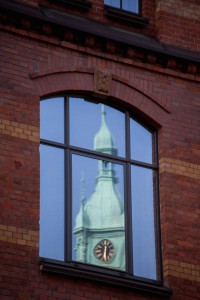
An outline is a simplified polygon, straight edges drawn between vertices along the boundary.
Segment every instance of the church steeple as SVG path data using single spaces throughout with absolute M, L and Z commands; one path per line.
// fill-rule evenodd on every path
M 117 180 L 115 179 L 114 164 L 110 159 L 98 159 L 98 169 L 94 191 L 84 204 L 84 199 L 83 186 L 82 191 L 80 210 L 76 218 L 76 224 L 73 231 L 76 236 L 76 246 L 77 260 L 98 265 L 104 265 L 104 263 L 95 257 L 95 246 L 103 240 L 112 244 L 116 252 L 113 257 L 113 260 L 106 266 L 125 270 L 125 262 L 124 249 L 125 245 L 124 228 L 124 209 L 122 200 L 117 190 L 116 185 Z M 96 151 L 114 156 L 117 155 L 117 150 L 115 147 L 114 139 L 109 129 L 107 124 L 105 106 L 102 104 L 101 111 L 101 124 L 99 129 L 94 138 L 94 145 L 93 149 Z
M 114 145 L 114 139 L 108 127 L 106 119 L 106 113 L 104 104 L 102 104 L 101 111 L 101 126 L 99 130 L 96 134 L 94 138 L 94 145 L 93 149 L 96 151 L 97 151 L 113 155 L 115 155 L 117 154 L 117 150 Z
M 117 192 L 115 184 L 117 180 L 114 175 L 114 165 L 111 161 L 107 160 L 98 160 L 98 173 L 96 179 L 95 191 L 94 192 L 87 201 L 85 205 L 85 209 L 88 219 L 88 228 L 97 228 L 100 230 L 104 228 L 112 228 L 118 226 L 123 226 L 124 219 L 123 212 L 123 206 L 118 192 Z M 99 130 L 94 138 L 94 150 L 100 152 L 113 155 L 117 155 L 117 149 L 115 148 L 114 139 L 107 125 L 105 107 L 106 106 L 102 105 L 101 110 L 101 125 Z

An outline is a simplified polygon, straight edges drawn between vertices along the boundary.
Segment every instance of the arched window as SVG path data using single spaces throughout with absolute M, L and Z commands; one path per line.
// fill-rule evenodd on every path
M 161 283 L 160 245 L 159 228 L 158 190 L 158 170 L 156 144 L 157 144 L 156 131 L 143 125 L 128 111 L 119 109 L 98 102 L 72 96 L 74 97 L 57 97 L 41 100 L 41 144 L 40 148 L 41 180 L 40 237 L 40 252 L 41 262 L 49 262 L 48 267 L 60 272 L 78 275 L 87 272 L 87 276 L 94 277 L 93 274 L 101 280 L 106 276 L 107 280 L 118 282 L 123 281 L 124 285 L 131 285 L 133 280 Z

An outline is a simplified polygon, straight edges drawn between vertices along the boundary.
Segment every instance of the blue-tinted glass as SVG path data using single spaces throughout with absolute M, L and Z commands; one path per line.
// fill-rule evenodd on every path
M 115 269 L 125 270 L 125 237 L 124 214 L 124 190 L 123 165 L 114 164 L 109 161 L 102 161 L 95 159 L 77 155 L 73 155 L 72 160 L 72 227 L 73 231 L 72 256 L 73 260 L 81 261 L 89 264 L 93 264 L 104 267 L 117 268 Z M 97 244 L 105 239 L 109 240 L 113 246 L 112 252 L 108 261 L 104 261 L 100 253 L 95 253 L 95 248 Z
M 123 0 L 122 3 L 122 9 L 133 12 L 138 13 L 138 0 Z
M 115 7 L 120 8 L 120 0 L 106 0 L 103 2 L 107 5 L 109 5 Z
M 147 163 L 152 163 L 152 133 L 145 128 L 134 120 L 132 118 L 130 122 L 131 143 L 131 159 L 141 161 Z
M 40 128 L 40 135 L 41 139 L 44 139 L 62 143 L 64 143 L 64 99 L 62 98 L 50 98 L 52 99 L 42 100 L 40 103 L 40 121 L 41 119 Z
M 120 0 L 105 0 L 104 3 L 111 6 L 118 8 L 136 13 L 138 13 L 139 10 L 138 5 L 138 0 L 122 0 L 122 2 L 120 5 Z
M 40 150 L 40 208 L 40 256 L 43 257 L 61 260 L 64 260 L 64 151 L 61 149 L 44 145 L 40 145 Z
M 116 154 L 120 156 L 125 156 L 125 118 L 124 113 L 105 105 L 91 103 L 79 98 L 70 98 L 69 106 L 70 108 L 70 145 L 76 146 L 109 154 Z
M 155 241 L 154 206 L 155 191 L 154 176 L 154 171 L 140 167 L 132 166 L 131 173 L 132 202 L 132 215 L 133 237 L 133 261 L 134 275 L 146 278 L 153 279 L 157 279 L 156 269 L 156 246 Z

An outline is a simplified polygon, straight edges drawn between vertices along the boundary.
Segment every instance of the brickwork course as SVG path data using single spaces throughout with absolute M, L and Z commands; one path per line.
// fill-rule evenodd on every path
M 148 49 L 141 45 L 134 45 L 97 35 L 62 25 L 56 25 L 47 20 L 35 21 L 34 17 L 30 18 L 18 11 L 14 11 L 1 0 L 0 21 L 0 196 L 0 300 L 24 300 L 29 299 L 48 300 L 52 299 L 83 300 L 128 300 L 167 299 L 163 295 L 157 296 L 103 283 L 96 283 L 85 278 L 72 278 L 68 276 L 44 273 L 39 268 L 39 236 L 40 178 L 39 144 L 40 120 L 39 104 L 42 97 L 65 93 L 74 93 L 86 95 L 94 95 L 94 78 L 95 68 L 109 70 L 113 76 L 110 93 L 106 101 L 114 101 L 122 107 L 127 107 L 158 130 L 160 223 L 161 223 L 163 277 L 163 285 L 174 292 L 168 299 L 174 300 L 200 300 L 200 1 L 196 0 L 142 0 L 141 7 L 143 17 L 148 20 L 147 24 L 140 26 L 135 22 L 125 22 L 120 19 L 108 18 L 103 0 L 91 0 L 92 6 L 88 11 L 69 5 L 69 1 L 57 3 L 49 0 L 27 0 L 7 1 L 11 4 L 15 4 L 35 10 L 46 6 L 68 14 L 119 28 L 124 31 L 155 40 L 159 45 L 158 50 Z M 167 49 L 165 53 L 159 50 L 160 45 Z

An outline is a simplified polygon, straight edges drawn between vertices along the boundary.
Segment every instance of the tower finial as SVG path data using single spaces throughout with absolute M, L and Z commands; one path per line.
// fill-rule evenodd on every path
M 106 105 L 102 104 L 101 109 L 102 121 L 102 125 L 104 123 L 105 125 L 106 121 L 106 115 L 105 106 Z
M 103 116 L 103 114 L 106 115 L 105 109 L 105 105 L 103 103 L 102 105 L 101 109 L 102 113 Z

